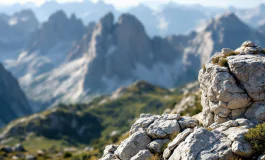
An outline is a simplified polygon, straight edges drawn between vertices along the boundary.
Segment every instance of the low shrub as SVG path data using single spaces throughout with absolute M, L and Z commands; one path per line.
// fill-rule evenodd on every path
M 227 61 L 228 63 L 228 59 L 226 58 L 220 58 L 219 62 L 218 63 L 219 66 L 223 67 L 227 67 L 228 65 Z
M 66 152 L 63 154 L 63 158 L 67 158 L 72 157 L 72 153 L 68 152 Z
M 220 61 L 218 60 L 222 57 L 213 57 L 212 60 L 212 64 L 216 64 Z
M 247 141 L 252 145 L 253 149 L 257 151 L 258 153 L 263 154 L 265 153 L 265 123 L 261 124 L 260 124 L 255 127 L 256 128 L 249 129 L 248 134 L 247 132 L 244 136 Z

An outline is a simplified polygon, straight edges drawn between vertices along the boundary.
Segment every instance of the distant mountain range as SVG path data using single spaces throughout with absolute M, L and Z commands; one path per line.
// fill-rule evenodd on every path
M 129 9 L 124 11 L 134 15 L 143 22 L 144 26 L 147 28 L 147 32 L 150 36 L 159 35 L 167 35 L 185 33 L 192 30 L 204 20 L 208 19 L 214 16 L 217 12 L 209 9 L 207 12 L 203 11 L 201 7 L 186 7 L 182 5 L 178 5 L 174 3 L 170 3 L 165 5 L 158 11 L 152 9 L 142 4 L 138 6 Z M 0 6 L 0 11 L 8 14 L 12 14 L 18 11 L 29 8 L 33 10 L 38 18 L 42 22 L 47 21 L 50 15 L 59 10 L 63 10 L 69 17 L 74 13 L 78 18 L 82 19 L 85 24 L 95 21 L 96 22 L 108 12 L 112 12 L 115 17 L 119 17 L 123 13 L 110 4 L 106 4 L 102 1 L 96 2 L 98 3 L 93 3 L 88 0 L 83 2 L 58 3 L 55 1 L 46 1 L 43 5 L 39 6 L 29 3 L 22 5 L 18 4 L 9 6 Z M 184 20 L 187 23 L 179 23 Z M 211 14 L 207 13 L 211 12 Z
M 94 3 L 89 0 L 86 0 L 82 2 L 77 2 L 59 3 L 53 0 L 45 2 L 42 6 L 37 6 L 32 3 L 19 4 L 11 5 L 0 5 L 0 12 L 8 14 L 12 14 L 20 11 L 26 9 L 31 9 L 35 13 L 38 20 L 42 22 L 47 21 L 50 15 L 59 10 L 63 10 L 69 17 L 74 13 L 77 17 L 83 20 L 84 24 L 88 25 L 87 24 L 93 21 L 96 22 L 108 12 L 112 12 L 116 18 L 120 16 L 123 12 L 127 12 L 137 17 L 144 25 L 149 36 L 154 36 L 158 35 L 163 36 L 169 36 L 173 34 L 186 34 L 191 31 L 194 30 L 204 24 L 212 18 L 220 14 L 223 14 L 228 11 L 233 12 L 243 21 L 250 25 L 254 28 L 257 28 L 265 23 L 264 17 L 265 15 L 265 10 L 264 3 L 254 8 L 244 9 L 239 9 L 231 7 L 227 8 L 207 7 L 199 5 L 183 5 L 171 2 L 160 6 L 160 8 L 155 10 L 149 7 L 145 4 L 141 4 L 137 6 L 129 8 L 126 10 L 121 11 L 116 9 L 113 5 L 107 4 L 102 1 L 98 1 L 97 3 Z
M 120 87 L 128 85 L 137 80 L 144 80 L 159 86 L 168 88 L 180 85 L 196 79 L 198 71 L 205 62 L 207 62 L 214 53 L 225 47 L 229 47 L 233 49 L 247 39 L 248 39 L 260 44 L 265 37 L 263 33 L 250 27 L 244 23 L 234 13 L 227 13 L 211 20 L 198 31 L 194 31 L 184 35 L 174 35 L 163 38 L 159 36 L 151 38 L 148 35 L 144 26 L 136 17 L 130 14 L 122 14 L 115 22 L 115 17 L 113 13 L 109 13 L 102 17 L 97 24 L 91 23 L 84 25 L 81 20 L 73 16 L 68 16 L 62 11 L 58 11 L 54 13 L 31 34 L 27 44 L 18 52 L 15 48 L 13 51 L 17 56 L 2 59 L 6 68 L 10 71 L 18 78 L 23 89 L 29 98 L 33 107 L 32 110 L 36 112 L 55 105 L 59 103 L 77 103 L 90 101 L 94 97 L 104 94 L 108 94 Z M 34 21 L 34 17 L 30 20 Z

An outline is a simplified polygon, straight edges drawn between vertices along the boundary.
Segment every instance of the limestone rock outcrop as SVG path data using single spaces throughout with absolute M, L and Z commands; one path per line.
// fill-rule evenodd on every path
M 245 117 L 257 123 L 265 121 L 265 109 L 263 106 L 265 99 L 265 90 L 264 85 L 265 81 L 264 77 L 265 73 L 264 64 L 265 66 L 265 56 L 262 48 L 249 41 L 245 41 L 242 46 L 234 51 L 226 49 L 223 49 L 221 53 L 217 53 L 213 58 L 212 61 L 214 61 L 222 56 L 226 64 L 224 67 L 217 64 L 210 63 L 205 65 L 205 68 L 200 71 L 199 75 L 199 79 L 201 86 L 202 94 L 203 116 L 203 125 L 208 126 L 215 122 L 224 122 L 231 119 L 236 119 L 241 117 Z
M 251 159 L 256 154 L 250 143 L 243 136 L 252 128 L 265 121 L 265 90 L 264 86 L 265 82 L 265 78 L 263 78 L 265 74 L 265 53 L 263 49 L 250 41 L 245 41 L 240 48 L 235 51 L 227 48 L 216 54 L 212 58 L 212 62 L 205 65 L 199 74 L 200 87 L 202 91 L 201 102 L 203 110 L 198 119 L 179 115 L 181 114 L 163 114 L 163 116 L 147 114 L 142 114 L 138 120 L 132 125 L 129 138 L 122 142 L 115 152 L 104 153 L 102 160 L 121 159 L 119 160 L 136 159 L 143 160 L 147 159 L 170 160 L 209 160 L 218 159 L 222 160 L 233 159 Z M 258 159 L 265 159 L 262 156 Z

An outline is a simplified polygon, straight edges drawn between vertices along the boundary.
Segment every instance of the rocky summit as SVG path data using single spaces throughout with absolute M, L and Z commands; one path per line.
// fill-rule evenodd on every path
M 133 124 L 130 130 L 130 136 L 118 145 L 107 145 L 101 160 L 144 160 L 148 159 L 179 160 L 185 159 L 186 160 L 196 159 L 208 160 L 219 159 L 223 160 L 234 159 L 257 159 L 257 155 L 253 146 L 246 140 L 244 135 L 252 128 L 259 124 L 265 122 L 265 90 L 264 85 L 265 81 L 264 77 L 265 71 L 264 67 L 265 63 L 265 55 L 263 49 L 250 41 L 245 41 L 240 48 L 233 50 L 226 48 L 212 56 L 210 63 L 204 65 L 199 74 L 199 80 L 202 93 L 201 103 L 204 111 L 193 117 L 181 116 L 177 113 L 173 114 L 154 115 L 148 114 L 141 114 L 140 118 Z

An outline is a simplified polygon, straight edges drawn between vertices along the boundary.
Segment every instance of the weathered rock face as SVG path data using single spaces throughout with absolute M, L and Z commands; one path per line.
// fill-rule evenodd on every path
M 199 74 L 199 80 L 201 84 L 203 112 L 204 115 L 203 122 L 205 126 L 209 126 L 214 122 L 224 122 L 230 119 L 235 119 L 241 117 L 245 117 L 256 122 L 261 122 L 265 121 L 263 103 L 265 99 L 265 90 L 264 85 L 265 81 L 264 77 L 265 73 L 264 64 L 265 66 L 265 57 L 262 48 L 249 41 L 243 43 L 241 47 L 234 51 L 228 49 L 224 49 L 214 57 L 221 56 L 226 56 L 225 61 L 227 61 L 227 66 L 220 66 L 217 64 L 206 64 L 204 69 L 201 70 Z M 230 56 L 228 55 L 234 52 L 239 55 Z
M 201 101 L 203 109 L 200 119 L 205 127 L 200 126 L 197 119 L 177 114 L 165 114 L 161 116 L 148 114 L 142 114 L 131 128 L 130 132 L 131 136 L 123 142 L 114 153 L 104 154 L 103 160 L 118 157 L 122 160 L 130 159 L 132 157 L 136 157 L 136 159 L 147 159 L 147 157 L 151 157 L 155 159 L 172 160 L 189 160 L 193 159 L 199 160 L 218 159 L 222 160 L 242 158 L 251 159 L 255 152 L 250 144 L 245 140 L 244 136 L 249 130 L 256 125 L 265 121 L 265 108 L 264 81 L 265 68 L 264 70 L 265 56 L 263 50 L 250 41 L 246 41 L 238 50 L 225 49 L 213 56 L 212 63 L 206 64 L 200 72 L 199 78 L 202 95 Z M 138 142 L 135 137 L 140 133 L 148 136 L 138 144 Z M 264 159 L 263 156 L 258 159 Z

